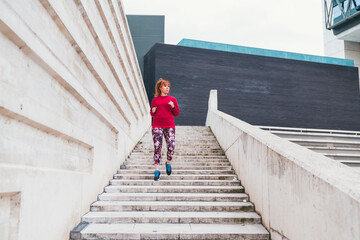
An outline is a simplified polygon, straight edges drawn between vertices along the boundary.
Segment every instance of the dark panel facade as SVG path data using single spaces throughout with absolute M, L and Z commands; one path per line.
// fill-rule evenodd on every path
M 165 18 L 164 16 L 148 15 L 126 15 L 127 19 L 132 38 L 136 53 L 140 69 L 143 76 L 144 76 L 144 61 L 143 57 L 151 48 L 155 43 L 164 43 L 164 24 Z
M 204 125 L 206 120 L 208 97 L 211 89 L 217 89 L 219 110 L 234 116 L 254 125 L 350 130 L 360 130 L 360 99 L 358 81 L 358 70 L 354 67 L 343 66 L 244 54 L 162 44 L 156 44 L 145 57 L 146 68 L 144 78 L 150 102 L 153 96 L 155 83 L 160 77 L 171 81 L 171 94 L 177 98 L 181 112 L 180 116 L 176 118 L 176 125 Z

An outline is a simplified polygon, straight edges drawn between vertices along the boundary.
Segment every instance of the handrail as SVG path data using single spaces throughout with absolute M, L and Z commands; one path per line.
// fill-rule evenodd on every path
M 339 130 L 323 129 L 302 128 L 288 127 L 269 126 L 267 126 L 255 125 L 258 127 L 264 130 L 270 130 L 268 131 L 275 130 L 280 130 L 297 132 L 312 133 L 322 133 L 337 134 L 356 135 L 360 135 L 360 131 Z

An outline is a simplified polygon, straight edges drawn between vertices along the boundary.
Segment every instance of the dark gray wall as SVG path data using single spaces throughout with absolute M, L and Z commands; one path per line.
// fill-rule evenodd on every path
M 311 128 L 360 130 L 360 101 L 357 68 L 327 64 L 277 58 L 218 51 L 162 44 L 156 44 L 144 58 L 147 66 L 144 77 L 148 95 L 151 101 L 154 91 L 154 83 L 161 77 L 171 82 L 171 94 L 177 98 L 181 112 L 180 116 L 176 118 L 176 125 L 205 125 L 209 92 L 212 88 L 218 90 L 218 98 L 219 110 L 234 116 L 255 125 Z
M 127 15 L 127 19 L 131 34 L 135 49 L 140 68 L 142 74 L 144 77 L 144 62 L 143 57 L 151 48 L 155 43 L 164 43 L 164 16 L 142 15 Z

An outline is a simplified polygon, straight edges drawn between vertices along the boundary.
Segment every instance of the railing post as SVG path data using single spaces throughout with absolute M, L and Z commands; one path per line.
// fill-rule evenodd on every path
M 218 103 L 217 94 L 217 90 L 211 90 L 210 92 L 208 104 L 208 109 L 211 110 L 216 110 L 214 111 L 218 110 Z
M 212 111 L 217 111 L 218 109 L 217 92 L 217 90 L 210 90 L 209 98 L 208 103 L 208 109 L 206 121 L 206 126 L 210 126 L 210 122 Z

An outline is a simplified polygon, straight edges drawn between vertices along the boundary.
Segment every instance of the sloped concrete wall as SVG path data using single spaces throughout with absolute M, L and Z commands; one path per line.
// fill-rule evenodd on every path
M 262 222 L 271 234 L 271 239 L 278 240 L 289 239 L 293 240 L 314 239 L 325 239 L 329 240 L 346 239 L 360 239 L 360 172 L 301 146 L 288 141 L 217 110 L 217 93 L 213 89 L 210 94 L 207 122 L 230 161 L 243 186 L 250 197 L 250 201 L 255 204 L 255 209 L 262 217 Z
M 75 227 L 84 213 L 88 211 L 89 205 L 94 201 L 138 141 L 149 127 L 151 119 L 148 113 L 148 101 L 127 23 L 120 0 L 63 0 L 0 0 L 0 213 L 0 240 L 21 240 L 36 239 L 53 240 L 68 239 L 70 230 Z

